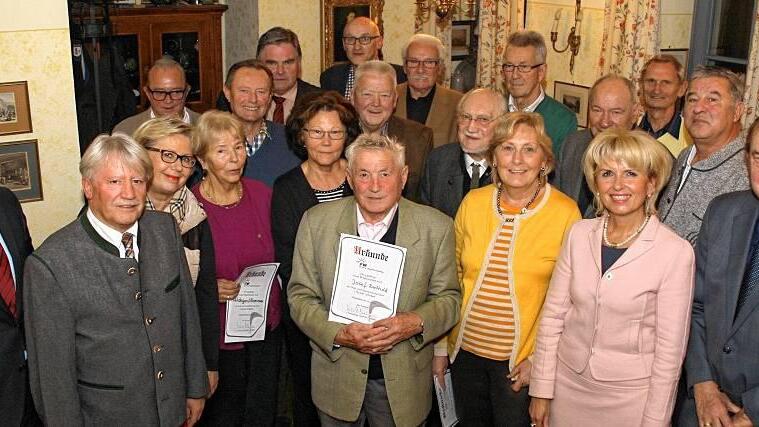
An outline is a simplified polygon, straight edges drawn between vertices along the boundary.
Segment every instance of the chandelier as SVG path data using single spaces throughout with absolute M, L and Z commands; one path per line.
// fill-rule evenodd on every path
M 466 13 L 469 18 L 473 18 L 476 0 L 415 0 L 416 4 L 416 17 L 423 22 L 429 21 L 432 11 L 437 17 L 438 23 L 449 19 L 455 10 L 460 10 L 465 9 L 458 3 L 462 3 L 466 4 Z

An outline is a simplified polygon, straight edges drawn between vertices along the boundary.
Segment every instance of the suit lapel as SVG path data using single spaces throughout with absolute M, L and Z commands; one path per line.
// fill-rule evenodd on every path
M 594 228 L 591 232 L 588 237 L 588 242 L 590 251 L 597 268 L 598 274 L 600 275 L 602 270 L 601 251 L 602 234 L 603 232 L 602 224 L 602 220 L 598 220 Z
M 444 122 L 449 118 L 444 110 L 442 110 L 442 96 L 439 85 L 436 89 L 426 121 L 425 125 L 434 130 L 439 129 L 447 129 L 447 123 Z
M 728 320 L 727 324 L 732 325 L 731 330 L 733 334 L 748 316 L 757 303 L 756 299 L 747 301 L 742 309 L 739 317 L 735 318 L 738 295 L 741 287 L 746 268 L 754 226 L 756 222 L 759 211 L 754 207 L 744 204 L 738 214 L 734 217 L 730 240 L 730 252 L 724 289 L 725 303 L 725 311 Z M 735 319 L 734 323 L 729 321 Z
M 398 217 L 398 227 L 396 235 L 396 245 L 407 249 L 399 298 L 398 303 L 398 310 L 402 312 L 401 307 L 409 301 L 413 292 L 416 279 L 419 260 L 422 256 L 417 252 L 421 249 L 418 246 L 420 239 L 419 230 L 415 222 L 414 207 L 407 200 L 402 198 L 399 203 Z
M 632 244 L 610 268 L 610 270 L 619 268 L 637 259 L 653 248 L 653 245 L 658 228 L 661 224 L 656 217 L 652 216 L 649 221 L 649 222 L 639 236 Z
M 357 217 L 356 210 L 357 208 L 354 197 L 348 197 L 344 199 L 345 201 L 345 206 L 338 219 L 336 230 L 337 234 L 335 242 L 333 246 L 334 256 L 336 260 L 339 253 L 340 234 L 343 233 L 358 236 L 357 223 Z
M 396 111 L 395 115 L 403 118 L 407 118 L 406 98 L 407 88 L 407 83 L 403 83 L 396 87 L 397 96 Z

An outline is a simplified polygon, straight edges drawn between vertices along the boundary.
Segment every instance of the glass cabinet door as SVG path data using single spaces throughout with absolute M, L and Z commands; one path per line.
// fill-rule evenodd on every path
M 187 83 L 190 87 L 190 91 L 187 98 L 187 102 L 201 101 L 201 82 L 199 52 L 199 36 L 197 32 L 166 32 L 161 34 L 161 50 L 162 56 L 171 58 L 177 62 L 184 68 L 186 76 Z

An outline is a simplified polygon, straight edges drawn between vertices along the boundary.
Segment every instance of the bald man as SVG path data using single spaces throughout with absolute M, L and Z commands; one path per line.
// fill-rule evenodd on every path
M 377 24 L 367 17 L 362 16 L 353 19 L 345 25 L 342 38 L 343 46 L 349 61 L 337 63 L 323 71 L 320 77 L 321 88 L 325 90 L 333 90 L 342 94 L 349 99 L 355 84 L 355 68 L 368 61 L 379 59 L 381 49 L 384 41 Z M 391 64 L 395 68 L 399 84 L 407 81 L 407 77 L 401 65 Z

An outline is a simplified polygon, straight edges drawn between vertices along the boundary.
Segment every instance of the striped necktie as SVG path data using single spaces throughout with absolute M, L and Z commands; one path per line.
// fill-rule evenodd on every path
M 3 248 L 0 244 L 0 295 L 8 307 L 11 314 L 16 318 L 16 292 L 15 285 L 12 274 L 10 261 Z
M 135 257 L 133 247 L 133 241 L 134 235 L 128 232 L 124 232 L 122 236 L 122 240 L 121 241 L 125 249 L 125 258 L 130 258 L 134 259 Z

